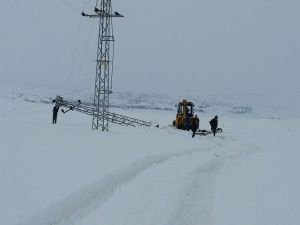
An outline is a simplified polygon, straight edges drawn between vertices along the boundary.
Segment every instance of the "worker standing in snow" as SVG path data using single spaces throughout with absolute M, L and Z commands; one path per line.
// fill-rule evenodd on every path
M 218 116 L 216 115 L 211 121 L 210 119 L 210 123 L 209 121 L 211 128 L 211 129 L 213 133 L 214 137 L 215 136 L 217 128 L 218 128 Z
M 59 110 L 59 106 L 57 106 L 55 105 L 53 109 L 53 124 L 56 124 L 57 120 L 57 115 Z
M 192 137 L 194 138 L 196 132 L 199 127 L 199 117 L 198 119 L 197 115 L 195 115 L 195 119 L 193 121 L 192 119 L 191 125 L 191 129 L 193 133 Z
M 196 130 L 200 129 L 199 128 L 199 125 L 200 121 L 197 115 L 195 115 L 196 119 Z

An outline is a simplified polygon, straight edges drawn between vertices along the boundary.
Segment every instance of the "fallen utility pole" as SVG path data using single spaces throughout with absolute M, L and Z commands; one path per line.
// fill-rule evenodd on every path
M 65 113 L 69 111 L 77 111 L 94 117 L 96 113 L 99 117 L 103 117 L 102 112 L 96 112 L 98 111 L 96 107 L 92 107 L 84 104 L 79 100 L 73 102 L 64 100 L 62 97 L 59 96 L 58 95 L 54 101 L 57 107 L 64 107 L 68 109 L 66 111 L 62 109 L 62 112 Z M 127 126 L 134 126 L 132 127 L 140 126 L 144 126 L 149 127 L 152 125 L 151 122 L 149 122 L 130 117 L 114 113 L 108 112 L 103 112 L 105 113 L 104 117 L 105 116 L 109 122 L 120 125 Z

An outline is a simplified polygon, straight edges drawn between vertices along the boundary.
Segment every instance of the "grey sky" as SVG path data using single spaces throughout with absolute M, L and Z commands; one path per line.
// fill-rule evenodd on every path
M 115 58 L 113 84 L 114 91 L 146 91 L 185 95 L 186 94 L 219 94 L 265 92 L 278 92 L 299 91 L 300 55 L 300 13 L 300 2 L 295 0 L 184 0 L 154 0 L 150 1 L 138 0 L 112 0 L 113 9 L 124 14 L 125 18 L 114 20 L 115 48 Z M 80 10 L 92 11 L 95 4 L 93 0 L 3 0 L 0 4 L 0 81 L 19 81 L 36 85 L 47 85 L 61 89 L 84 89 L 93 91 L 95 72 L 96 40 L 97 36 L 97 21 L 80 17 Z

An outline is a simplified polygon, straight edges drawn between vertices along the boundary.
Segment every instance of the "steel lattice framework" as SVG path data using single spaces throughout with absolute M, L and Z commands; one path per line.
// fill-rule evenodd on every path
M 113 64 L 114 42 L 112 23 L 112 17 L 122 17 L 124 16 L 117 12 L 112 13 L 111 0 L 101 0 L 98 8 L 98 0 L 94 10 L 96 14 L 88 14 L 81 12 L 82 16 L 93 18 L 99 18 L 99 30 L 98 41 L 95 86 L 94 99 L 93 106 L 82 104 L 80 100 L 76 102 L 65 101 L 64 99 L 58 95 L 54 101 L 57 107 L 64 107 L 68 109 L 66 111 L 62 109 L 63 114 L 69 111 L 77 111 L 88 115 L 93 116 L 92 127 L 93 130 L 102 128 L 102 131 L 108 131 L 108 122 L 125 126 L 144 126 L 149 127 L 153 125 L 149 122 L 126 116 L 109 112 L 109 97 L 112 92 L 112 80 Z
M 112 9 L 111 0 L 101 0 L 98 7 L 97 2 L 94 10 L 96 14 L 87 14 L 82 11 L 82 15 L 92 18 L 99 18 L 98 48 L 97 49 L 96 72 L 95 84 L 94 97 L 94 105 L 95 109 L 93 113 L 92 130 L 97 129 L 98 130 L 100 126 L 103 131 L 108 131 L 108 124 L 109 120 L 108 116 L 110 101 L 109 103 L 110 95 L 112 92 L 112 82 L 113 62 L 114 44 L 114 40 L 112 22 L 112 17 L 124 17 L 117 12 L 112 13 Z
M 92 106 L 86 105 L 88 104 L 83 104 L 80 100 L 76 101 L 68 101 L 59 96 L 57 96 L 55 100 L 56 106 L 61 107 L 67 108 L 67 110 L 66 111 L 62 109 L 62 112 L 65 113 L 69 111 L 75 111 L 83 113 L 92 116 L 96 115 L 95 114 L 96 108 Z M 134 118 L 114 113 L 110 112 L 107 112 L 105 116 L 109 122 L 120 125 L 125 126 L 132 126 L 134 127 L 139 126 L 143 126 L 150 127 L 151 123 L 149 122 Z M 101 111 L 99 116 L 103 116 L 100 114 L 102 113 Z

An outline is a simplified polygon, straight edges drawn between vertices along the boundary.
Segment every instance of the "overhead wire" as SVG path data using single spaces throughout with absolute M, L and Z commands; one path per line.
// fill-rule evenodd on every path
M 85 44 L 83 46 L 83 59 L 78 59 L 82 57 L 81 51 L 79 48 L 79 43 L 82 38 L 83 38 L 82 33 L 82 22 L 83 20 L 81 15 L 80 14 L 83 10 L 84 12 L 86 7 L 88 4 L 91 8 L 92 7 L 91 2 L 88 0 L 82 0 L 82 10 L 78 9 L 77 7 L 70 3 L 65 0 L 58 0 L 72 10 L 77 12 L 79 16 L 79 20 L 76 33 L 74 40 L 74 48 L 72 56 L 71 65 L 70 71 L 63 85 L 64 85 L 65 89 L 78 89 L 83 86 L 78 84 L 83 80 L 81 75 L 83 64 L 86 58 L 87 47 L 89 40 L 90 42 L 91 34 L 91 25 L 90 23 L 89 29 L 87 33 L 87 37 L 85 40 Z M 78 65 L 77 69 L 75 70 L 76 65 Z M 75 63 L 80 60 L 80 63 Z M 91 68 L 87 69 L 90 71 Z M 83 34 L 86 34 L 84 31 Z
M 73 84 L 72 86 L 73 79 L 71 79 L 74 75 L 75 60 L 76 60 L 78 49 L 78 45 L 81 32 L 81 26 L 82 20 L 81 15 L 79 18 L 79 22 L 77 26 L 76 36 L 75 34 L 74 36 L 75 44 L 72 56 L 71 62 L 71 66 L 69 74 L 67 75 L 65 80 L 63 83 L 64 88 L 67 89 L 67 86 L 69 89 L 71 85 L 72 88 Z M 63 0 L 59 0 L 63 3 L 68 6 L 75 11 L 75 9 L 77 13 L 78 11 L 78 16 L 80 11 L 79 9 L 77 12 L 77 8 L 68 3 Z
M 89 29 L 87 33 L 87 38 L 86 36 L 85 42 L 83 46 L 83 57 L 79 65 L 78 71 L 78 75 L 80 80 L 88 80 L 86 79 L 82 79 L 82 76 L 83 66 L 86 61 L 87 56 L 87 52 L 89 52 L 90 47 L 88 46 L 90 42 L 92 34 L 92 22 L 89 26 Z M 87 69 L 89 72 L 91 68 L 87 68 Z
M 85 5 L 89 5 L 92 9 L 94 7 L 91 2 L 92 1 L 94 2 L 94 0 L 87 0 L 83 0 L 83 2 Z
M 92 68 L 91 66 L 88 66 L 84 69 L 83 70 L 84 64 L 87 64 L 87 59 L 86 61 L 89 52 L 90 52 L 91 45 L 88 44 L 91 42 L 93 23 L 89 23 L 88 30 L 85 34 L 86 34 L 86 38 L 84 41 L 83 46 L 82 58 L 80 61 L 78 69 L 78 80 L 80 84 L 80 88 L 78 83 L 77 85 L 77 89 L 81 89 L 82 90 L 87 84 L 83 82 L 86 82 L 90 79 L 85 79 L 87 78 L 86 75 L 90 74 L 90 72 Z M 89 5 L 91 7 L 93 7 L 90 2 L 89 0 L 83 0 L 83 9 L 85 9 L 86 5 Z
M 74 74 L 75 62 L 77 57 L 79 41 L 81 32 L 81 27 L 82 19 L 80 16 L 79 23 L 77 29 L 77 31 L 75 37 L 75 45 L 72 56 L 72 59 L 70 72 L 65 83 L 68 83 L 69 86 L 70 83 L 68 82 L 72 79 L 71 78 Z
M 70 9 L 72 9 L 72 10 L 77 12 L 81 12 L 82 11 L 70 3 L 65 0 L 58 0 Z
M 86 63 L 87 52 L 90 47 L 88 45 L 90 41 L 91 37 L 92 28 L 91 24 L 87 33 L 87 37 L 83 46 L 83 54 L 82 52 L 83 57 L 78 65 L 78 71 L 74 72 L 78 55 L 79 44 L 81 32 L 82 21 L 82 17 L 80 16 L 79 22 L 77 30 L 75 37 L 75 45 L 71 62 L 71 67 L 70 72 L 66 78 L 65 82 L 65 88 L 69 87 L 70 89 L 70 85 L 74 87 L 75 85 L 77 90 L 79 87 L 79 83 L 81 84 L 80 86 L 82 86 L 82 82 L 88 79 L 83 79 L 83 77 L 82 72 L 84 63 Z M 78 9 L 77 7 L 65 0 L 58 0 L 66 6 L 74 11 L 79 12 L 85 11 L 86 4 L 93 8 L 91 1 L 92 0 L 82 0 L 82 10 Z M 112 53 L 111 70 L 111 75 L 109 83 L 110 86 L 110 90 L 112 90 L 113 66 L 113 60 L 115 52 L 114 47 L 114 41 L 112 44 L 112 50 L 111 55 Z M 113 25 L 111 22 L 111 30 L 113 36 Z M 96 7 L 98 7 L 98 5 L 99 1 L 97 0 L 96 1 Z M 89 74 L 91 69 L 89 66 L 88 68 L 88 72 Z M 75 80 L 78 82 L 74 83 L 74 81 Z M 112 17 L 108 19 L 112 20 Z M 76 79 L 74 79 L 75 77 L 76 75 Z
M 72 56 L 70 72 L 69 73 L 66 77 L 65 81 L 63 83 L 64 88 L 70 87 L 71 81 L 74 80 L 70 78 L 73 76 L 73 75 L 75 63 L 75 59 L 77 54 L 78 48 L 79 37 L 81 32 L 81 24 L 82 20 L 81 16 L 79 18 L 79 22 L 77 26 L 77 31 L 75 37 L 75 45 Z M 80 11 L 81 13 L 81 10 L 77 8 L 77 7 L 70 3 L 65 0 L 59 0 L 59 1 L 70 9 L 77 13 L 76 14 L 80 15 Z

